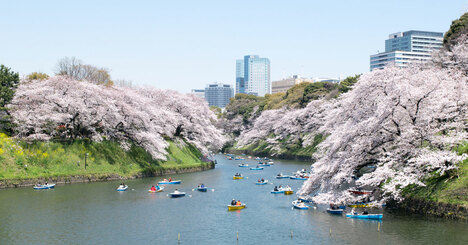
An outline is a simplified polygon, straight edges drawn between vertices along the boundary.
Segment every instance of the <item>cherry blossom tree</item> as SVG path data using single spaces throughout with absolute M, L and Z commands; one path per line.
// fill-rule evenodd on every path
M 224 139 L 221 133 L 213 124 L 217 117 L 209 109 L 207 103 L 199 98 L 172 91 L 161 90 L 150 88 L 142 88 L 138 89 L 97 85 L 83 81 L 77 81 L 64 76 L 57 76 L 44 81 L 36 81 L 21 84 L 12 102 L 9 106 L 12 111 L 12 115 L 18 126 L 16 136 L 28 140 L 48 140 L 52 139 L 71 140 L 82 138 L 87 138 L 97 141 L 107 139 L 119 141 L 124 149 L 128 149 L 132 144 L 143 147 L 156 159 L 166 159 L 168 143 L 164 138 L 177 139 L 182 139 L 192 144 L 205 154 L 211 149 L 216 150 L 222 146 Z
M 317 161 L 313 166 L 312 176 L 300 190 L 300 194 L 318 193 L 314 200 L 321 202 L 351 200 L 356 199 L 345 191 L 348 187 L 353 186 L 382 191 L 382 199 L 401 199 L 401 189 L 411 184 L 424 185 L 422 180 L 431 173 L 440 174 L 457 167 L 457 163 L 467 157 L 458 155 L 450 149 L 467 140 L 468 81 L 466 75 L 466 58 L 468 53 L 464 47 L 456 47 L 452 50 L 460 50 L 457 54 L 446 52 L 438 55 L 439 59 L 437 63 L 442 65 L 429 64 L 422 66 L 415 66 L 405 69 L 391 67 L 363 75 L 352 91 L 344 95 L 338 100 L 334 110 L 330 111 L 325 118 L 325 124 L 318 130 L 329 135 L 319 146 L 319 151 L 316 155 Z M 375 171 L 363 174 L 357 181 L 354 177 L 356 170 L 371 165 L 376 166 Z M 466 47 L 465 42 L 459 45 Z

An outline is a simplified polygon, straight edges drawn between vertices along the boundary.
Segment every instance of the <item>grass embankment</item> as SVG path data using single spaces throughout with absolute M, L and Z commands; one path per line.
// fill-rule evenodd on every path
M 441 176 L 434 175 L 423 182 L 427 185 L 424 187 L 420 187 L 412 186 L 405 189 L 404 192 L 405 197 L 416 199 L 422 199 L 440 203 L 459 205 L 468 208 L 468 159 L 466 159 L 459 164 L 459 168 L 456 170 L 447 172 L 447 173 Z M 466 143 L 456 149 L 459 154 L 468 154 L 468 143 Z
M 119 144 L 113 141 L 93 142 L 86 140 L 77 140 L 71 143 L 51 142 L 37 142 L 30 144 L 9 137 L 4 134 L 0 134 L 0 180 L 46 178 L 66 176 L 95 176 L 115 174 L 124 177 L 131 177 L 141 174 L 151 175 L 153 173 L 159 173 L 169 169 L 174 170 L 196 167 L 208 166 L 208 163 L 200 161 L 201 153 L 194 147 L 185 143 L 177 143 L 169 141 L 167 161 L 154 160 L 143 148 L 134 146 L 127 152 L 121 149 Z M 87 165 L 85 170 L 85 156 L 87 152 L 88 154 L 86 161 Z
M 297 140 L 293 142 L 290 142 L 289 137 L 282 139 L 279 145 L 279 150 L 272 148 L 266 141 L 262 140 L 252 144 L 242 147 L 238 147 L 234 145 L 233 147 L 226 149 L 226 151 L 231 152 L 241 152 L 252 155 L 261 156 L 275 156 L 280 158 L 291 159 L 299 159 L 308 160 L 312 159 L 312 155 L 317 149 L 317 145 L 322 142 L 326 138 L 322 135 L 318 134 L 314 136 L 313 143 L 306 147 L 302 147 L 302 140 Z M 276 136 L 272 135 L 271 137 L 273 138 Z

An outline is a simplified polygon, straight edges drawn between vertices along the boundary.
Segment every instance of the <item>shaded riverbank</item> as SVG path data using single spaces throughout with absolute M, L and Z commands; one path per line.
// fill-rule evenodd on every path
M 418 214 L 426 216 L 444 218 L 448 219 L 461 220 L 468 221 L 468 208 L 462 205 L 439 202 L 420 198 L 408 197 L 405 200 L 399 203 L 394 202 L 388 203 L 388 207 L 395 209 L 402 212 L 413 214 Z
M 92 174 L 86 175 L 64 176 L 60 176 L 44 178 L 16 179 L 12 179 L 0 180 L 0 189 L 9 188 L 14 188 L 21 187 L 32 186 L 38 183 L 42 183 L 46 182 L 60 184 L 66 184 L 104 181 L 121 180 L 135 179 L 148 177 L 152 177 L 175 174 L 187 173 L 194 172 L 203 171 L 215 168 L 215 162 L 208 162 L 206 163 L 201 163 L 200 166 L 188 167 L 175 168 L 159 169 L 156 171 L 147 171 L 143 172 L 130 176 L 123 176 L 116 174 Z

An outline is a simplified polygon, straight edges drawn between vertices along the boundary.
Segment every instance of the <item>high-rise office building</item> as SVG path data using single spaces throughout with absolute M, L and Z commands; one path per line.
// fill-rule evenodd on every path
M 244 74 L 244 60 L 242 59 L 238 59 L 240 60 L 236 60 L 236 94 L 239 93 L 245 93 L 245 89 Z
M 228 105 L 230 100 L 234 95 L 234 90 L 231 85 L 227 84 L 217 83 L 211 83 L 213 84 L 208 84 L 205 89 L 205 98 L 210 106 L 216 106 L 222 108 L 226 107 L 227 103 Z
M 246 55 L 243 60 L 236 60 L 236 93 L 244 93 L 253 94 L 259 96 L 263 96 L 271 93 L 270 72 L 270 62 L 268 58 L 261 58 L 257 55 Z M 241 77 L 242 71 L 243 75 Z
M 370 70 L 381 69 L 390 64 L 400 67 L 407 67 L 409 63 L 420 62 L 424 62 L 431 59 L 431 52 L 440 49 L 443 43 L 443 33 L 439 32 L 418 31 L 412 30 L 410 31 L 394 33 L 389 35 L 389 39 L 385 40 L 385 52 L 376 54 L 370 56 Z

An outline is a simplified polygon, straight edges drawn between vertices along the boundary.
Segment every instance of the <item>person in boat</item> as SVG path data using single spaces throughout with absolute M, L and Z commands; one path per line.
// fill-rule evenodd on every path
M 261 181 L 262 183 L 265 182 L 264 178 L 262 178 Z
M 242 205 L 239 199 L 236 203 L 236 206 L 241 206 Z
M 232 199 L 231 204 L 232 205 L 236 205 L 236 203 L 235 199 Z
M 364 209 L 363 213 L 362 214 L 364 215 L 368 215 L 369 214 L 367 209 Z
M 151 191 L 156 191 L 156 187 L 154 185 L 151 187 Z
M 282 187 L 282 185 L 281 185 L 277 188 L 281 189 Z
M 172 177 L 170 177 L 169 180 L 169 182 L 172 182 Z
M 205 186 L 202 182 L 201 187 L 202 188 L 206 187 Z
M 278 191 L 278 187 L 276 185 L 274 188 L 274 191 Z

